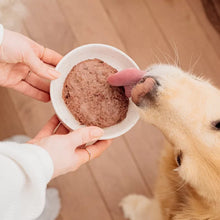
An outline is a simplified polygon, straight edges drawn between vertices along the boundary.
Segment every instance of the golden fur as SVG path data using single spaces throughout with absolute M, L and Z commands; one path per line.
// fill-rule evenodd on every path
M 131 195 L 123 199 L 121 203 L 125 216 L 133 220 L 220 220 L 220 131 L 214 128 L 214 122 L 220 119 L 220 91 L 208 82 L 187 73 L 176 67 L 167 65 L 155 65 L 149 69 L 147 74 L 156 78 L 161 85 L 158 88 L 154 103 L 148 101 L 139 108 L 143 119 L 159 128 L 163 133 L 167 141 L 161 158 L 160 167 L 155 193 L 155 198 L 152 200 L 136 195 Z M 181 166 L 178 165 L 178 158 L 181 159 Z

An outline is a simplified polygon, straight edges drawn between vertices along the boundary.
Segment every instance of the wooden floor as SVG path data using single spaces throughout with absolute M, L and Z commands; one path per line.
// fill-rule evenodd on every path
M 220 87 L 220 41 L 219 36 L 207 19 L 203 10 L 200 0 L 78 0 L 22 0 L 29 10 L 29 16 L 24 22 L 23 33 L 47 47 L 52 48 L 63 54 L 78 46 L 89 43 L 105 43 L 120 48 L 133 58 L 142 69 L 155 62 L 173 62 L 176 56 L 177 49 L 181 67 L 188 70 L 194 67 L 195 74 L 202 74 L 212 79 Z M 120 220 L 124 219 L 118 204 L 123 197 L 131 193 L 138 193 L 152 196 L 155 179 L 157 172 L 157 164 L 163 140 L 162 136 L 157 129 L 140 121 L 132 130 L 125 135 L 115 140 L 111 147 L 99 158 L 82 167 L 76 172 L 62 176 L 52 181 L 49 185 L 59 189 L 62 202 L 62 209 L 58 220 Z M 33 136 L 50 117 L 54 113 L 51 104 L 43 104 L 12 91 L 0 88 L 0 106 L 0 138 L 20 133 Z

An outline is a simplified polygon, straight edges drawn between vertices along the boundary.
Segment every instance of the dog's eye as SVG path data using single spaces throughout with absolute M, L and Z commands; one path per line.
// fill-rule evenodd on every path
M 212 127 L 217 130 L 220 130 L 220 120 L 212 122 Z
M 178 166 L 181 166 L 182 162 L 182 156 L 183 158 L 182 151 L 179 151 L 176 156 L 176 162 Z

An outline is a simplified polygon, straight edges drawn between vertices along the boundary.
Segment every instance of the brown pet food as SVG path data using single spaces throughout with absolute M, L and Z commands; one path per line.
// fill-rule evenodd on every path
M 68 108 L 73 115 L 81 124 L 89 126 L 98 126 L 102 128 L 108 127 L 116 124 L 122 121 L 126 116 L 128 109 L 129 100 L 125 95 L 124 89 L 121 87 L 113 87 L 108 84 L 107 79 L 110 75 L 115 73 L 118 71 L 101 60 L 97 59 L 90 59 L 82 62 L 74 66 L 68 75 L 64 83 L 63 92 L 63 98 Z

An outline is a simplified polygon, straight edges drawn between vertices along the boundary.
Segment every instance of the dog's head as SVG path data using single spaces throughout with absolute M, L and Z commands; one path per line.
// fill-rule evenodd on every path
M 156 126 L 162 131 L 168 140 L 173 145 L 174 151 L 174 159 L 176 163 L 177 172 L 184 182 L 188 183 L 198 194 L 211 201 L 220 202 L 220 91 L 208 82 L 191 74 L 185 72 L 178 67 L 167 65 L 152 65 L 145 73 L 141 80 L 134 87 L 131 92 L 133 100 L 139 108 L 143 118 Z

